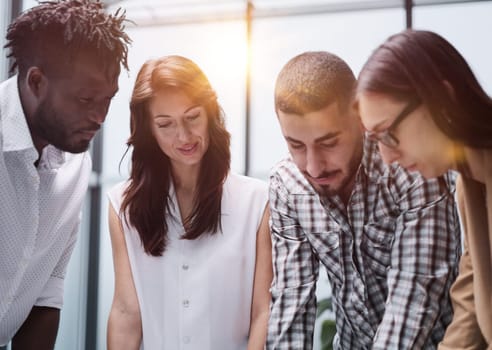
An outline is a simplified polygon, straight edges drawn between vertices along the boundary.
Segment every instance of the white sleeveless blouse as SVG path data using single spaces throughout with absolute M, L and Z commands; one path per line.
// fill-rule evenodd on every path
M 212 350 L 235 350 L 246 349 L 248 338 L 256 253 L 256 235 L 268 198 L 267 184 L 260 180 L 229 173 L 223 188 L 222 203 L 222 232 L 212 235 L 206 235 L 194 240 L 184 240 L 179 238 L 184 232 L 174 191 L 171 188 L 172 209 L 167 219 L 169 243 L 162 257 L 155 257 L 145 254 L 136 228 L 127 226 L 125 220 L 121 220 L 123 227 L 133 276 L 141 312 L 143 335 L 141 349 L 152 350 L 170 350 L 189 349 Z M 108 194 L 113 207 L 119 214 L 123 194 L 128 182 L 122 182 L 113 187 Z

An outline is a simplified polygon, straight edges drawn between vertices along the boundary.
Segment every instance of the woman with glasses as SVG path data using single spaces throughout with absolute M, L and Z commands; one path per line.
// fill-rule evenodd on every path
M 464 252 L 460 264 L 460 273 L 451 290 L 454 312 L 454 316 L 439 349 L 492 349 L 492 100 L 480 85 L 466 61 L 452 45 L 439 35 L 428 31 L 406 30 L 389 38 L 374 51 L 360 72 L 356 94 L 356 104 L 368 136 L 378 141 L 381 153 L 387 163 L 397 162 L 409 170 L 417 170 L 428 178 L 440 176 L 449 169 L 457 170 L 460 174 L 457 183 L 457 196 L 460 214 L 465 232 Z

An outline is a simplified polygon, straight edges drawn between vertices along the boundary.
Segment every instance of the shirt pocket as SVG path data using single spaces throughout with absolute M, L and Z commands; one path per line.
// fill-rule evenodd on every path
M 391 254 L 394 238 L 395 223 L 394 220 L 381 220 L 381 221 L 369 223 L 364 226 L 361 244 L 361 249 L 363 256 L 364 266 L 379 279 L 386 278 L 388 270 L 391 266 Z
M 324 266 L 328 274 L 329 279 L 336 284 L 341 284 L 343 279 L 341 267 L 340 238 L 340 231 L 336 230 L 329 230 L 331 231 L 314 232 L 310 237 L 310 243 L 318 258 Z

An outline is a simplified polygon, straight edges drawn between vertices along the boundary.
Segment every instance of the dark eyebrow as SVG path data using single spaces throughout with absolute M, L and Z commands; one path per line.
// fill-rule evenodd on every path
M 315 143 L 320 143 L 333 138 L 337 137 L 340 133 L 340 131 L 336 131 L 338 132 L 330 132 L 320 137 L 315 139 Z M 293 138 L 289 136 L 287 136 L 285 137 L 286 141 L 294 143 L 298 143 L 302 144 L 303 142 L 300 141 Z
M 323 142 L 336 137 L 340 134 L 340 131 L 335 131 L 337 132 L 330 132 L 316 139 L 315 140 L 316 144 L 317 143 Z
M 288 136 L 287 137 L 286 135 L 285 140 L 292 143 L 297 143 L 301 144 L 304 143 L 300 141 Z
M 191 110 L 195 108 L 201 106 L 198 104 L 194 104 L 196 105 L 193 105 L 185 110 L 183 113 L 184 114 L 188 113 Z M 168 118 L 172 117 L 168 115 L 163 115 L 162 114 L 154 116 L 154 119 L 159 118 Z
M 184 111 L 184 114 L 193 109 L 200 106 L 199 104 L 196 104 L 190 107 Z

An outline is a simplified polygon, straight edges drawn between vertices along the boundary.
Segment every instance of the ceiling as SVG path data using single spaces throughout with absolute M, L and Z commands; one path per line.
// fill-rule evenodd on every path
M 165 25 L 171 25 L 183 23 L 192 23 L 208 21 L 233 20 L 245 19 L 248 6 L 248 0 L 125 0 L 104 0 L 111 12 L 120 6 L 127 11 L 127 17 L 140 26 Z M 251 14 L 256 18 L 286 16 L 357 10 L 394 7 L 403 7 L 404 0 L 272 0 L 249 0 L 252 10 Z

